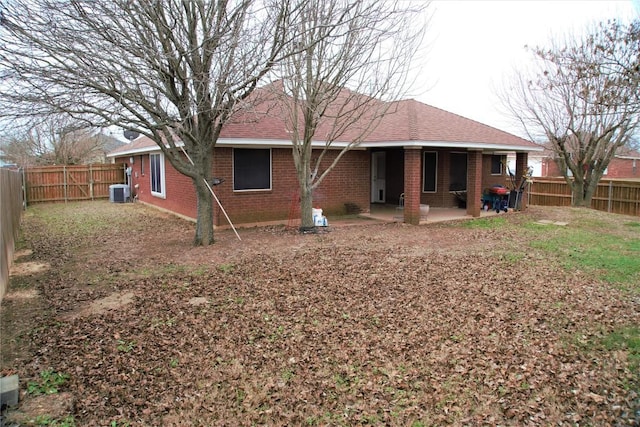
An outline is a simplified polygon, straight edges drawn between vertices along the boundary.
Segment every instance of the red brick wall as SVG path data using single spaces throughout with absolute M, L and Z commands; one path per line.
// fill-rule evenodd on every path
M 549 158 L 545 158 L 542 162 L 542 177 L 557 177 L 561 175 L 559 168 L 557 164 L 553 159 Z
M 116 163 L 126 163 L 132 167 L 132 176 L 133 195 L 137 194 L 139 201 L 145 202 L 190 218 L 195 218 L 196 214 L 196 200 L 195 193 L 191 179 L 179 173 L 170 165 L 169 161 L 165 158 L 165 194 L 166 198 L 161 198 L 151 194 L 151 189 L 149 169 L 149 154 L 135 155 L 133 164 L 130 164 L 130 157 L 120 158 L 116 159 Z M 134 187 L 138 184 L 138 188 Z
M 272 189 L 267 191 L 233 192 L 232 148 L 217 148 L 214 159 L 213 176 L 226 179 L 224 183 L 213 188 L 234 224 L 274 221 L 286 221 L 298 190 L 296 174 L 290 149 L 272 149 Z M 355 150 L 347 153 L 314 193 L 314 206 L 321 208 L 328 217 L 345 213 L 345 203 L 356 204 L 364 213 L 370 209 L 370 151 Z M 191 180 L 177 172 L 165 158 L 166 200 L 150 195 L 149 156 L 134 156 L 133 173 L 133 184 L 139 184 L 138 194 L 139 200 L 192 218 L 196 218 L 196 197 Z M 422 151 L 435 151 L 431 149 L 416 150 L 414 154 L 419 155 L 419 169 L 414 179 L 419 187 L 419 203 L 426 204 L 436 207 L 458 207 L 458 200 L 449 190 L 449 150 L 437 150 L 438 156 L 437 193 L 422 193 Z M 401 167 L 406 160 L 403 153 L 401 159 L 390 156 L 389 168 L 396 169 L 387 173 L 389 203 L 396 203 L 390 190 L 395 183 L 399 184 L 398 192 L 406 186 L 406 171 Z M 491 155 L 482 155 L 482 190 L 498 183 L 509 187 L 510 183 L 507 175 L 499 176 L 491 175 Z M 217 226 L 228 224 L 214 201 L 214 221 Z M 327 166 L 338 153 L 331 150 L 325 157 L 323 168 Z M 129 157 L 117 159 L 118 162 L 129 163 Z M 144 161 L 144 175 L 140 168 Z
M 214 163 L 214 175 L 224 177 L 227 181 L 215 189 L 225 209 L 233 222 L 244 223 L 286 220 L 289 216 L 293 202 L 297 210 L 298 181 L 290 149 L 272 149 L 272 189 L 265 191 L 247 191 L 243 192 L 233 191 L 232 148 L 216 149 L 216 157 Z M 370 154 L 363 150 L 354 151 L 345 154 L 337 165 L 314 192 L 313 206 L 323 209 L 325 216 L 341 215 L 346 212 L 345 203 L 354 203 L 363 211 L 369 211 L 370 163 Z M 325 154 L 320 173 L 335 159 L 337 152 L 331 151 Z M 217 225 L 226 225 L 226 220 L 219 215 L 215 215 Z
M 467 163 L 468 167 L 467 172 L 467 213 L 476 217 L 480 216 L 480 199 L 483 192 L 483 175 L 485 175 L 486 165 L 486 158 L 491 156 L 483 156 L 481 152 L 470 151 L 468 154 Z
M 234 224 L 287 220 L 293 200 L 297 197 L 298 186 L 296 174 L 290 149 L 272 149 L 272 190 L 237 192 L 233 191 L 232 148 L 217 148 L 214 156 L 213 176 L 226 179 L 222 184 L 212 188 Z M 346 212 L 345 203 L 353 203 L 363 211 L 369 211 L 370 165 L 370 153 L 364 150 L 354 150 L 345 154 L 337 165 L 314 193 L 314 206 L 322 208 L 325 216 L 340 215 Z M 147 153 L 144 157 L 144 175 L 142 175 L 140 157 L 136 155 L 133 167 L 133 184 L 139 184 L 138 196 L 139 200 L 180 214 L 192 218 L 196 217 L 196 196 L 191 179 L 178 173 L 165 158 L 165 175 L 166 199 L 152 196 L 150 190 L 149 157 Z M 214 222 L 216 226 L 227 225 L 226 219 L 214 200 Z M 338 153 L 330 150 L 323 161 L 323 167 L 327 167 Z M 115 161 L 129 163 L 129 156 Z
M 422 193 L 421 198 L 421 203 L 439 207 L 454 207 L 458 206 L 458 200 L 456 196 L 449 191 L 450 184 L 449 165 L 450 163 L 449 150 L 440 150 L 426 149 L 423 151 L 437 151 L 438 157 L 437 190 L 435 193 Z M 492 155 L 482 155 L 481 189 L 483 190 L 497 184 L 508 187 L 512 184 L 504 167 L 502 175 L 493 175 L 491 172 Z M 506 156 L 502 156 L 504 164 L 506 164 Z M 469 151 L 467 160 L 469 161 L 471 153 Z M 455 152 L 462 152 L 460 149 Z M 422 177 L 422 168 L 420 173 Z
M 602 177 L 609 178 L 636 178 L 640 177 L 640 159 L 635 161 L 636 166 L 634 169 L 634 159 L 629 159 L 615 158 L 610 161 L 606 174 Z M 543 159 L 543 176 L 554 177 L 562 176 L 559 168 L 556 162 L 552 158 Z
M 405 158 L 404 183 L 405 191 L 404 214 L 404 221 L 411 224 L 419 224 L 420 218 L 420 210 L 422 187 L 422 175 L 421 171 L 422 161 L 422 151 L 419 149 L 405 149 Z
M 508 175 L 506 168 L 507 156 L 500 156 L 503 163 L 502 174 L 491 174 L 492 161 L 493 155 L 482 155 L 482 189 L 489 188 L 495 185 L 501 185 L 507 187 L 511 187 L 511 182 Z
M 638 171 L 638 167 L 640 167 L 640 159 L 628 159 L 614 158 L 610 163 L 605 177 L 610 178 L 636 178 L 640 177 L 640 173 Z
M 433 151 L 437 152 L 437 165 L 436 188 L 436 192 L 421 192 L 421 203 L 439 207 L 453 207 L 457 206 L 457 201 L 456 196 L 450 193 L 449 188 L 450 184 L 449 167 L 449 151 L 433 149 L 426 149 L 422 151 L 433 152 Z M 421 153 L 421 160 L 420 179 L 422 179 L 423 169 L 422 162 L 424 157 Z

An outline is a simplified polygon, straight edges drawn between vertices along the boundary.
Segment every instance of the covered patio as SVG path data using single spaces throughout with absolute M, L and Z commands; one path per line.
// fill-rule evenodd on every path
M 413 100 L 406 100 L 399 103 L 396 113 L 385 116 L 385 121 L 358 147 L 368 149 L 371 154 L 370 185 L 372 216 L 381 215 L 388 218 L 389 214 L 382 214 L 378 205 L 399 203 L 401 198 L 404 207 L 401 221 L 415 225 L 425 221 L 421 206 L 430 205 L 431 213 L 425 217 L 427 222 L 459 218 L 480 217 L 495 213 L 483 211 L 485 195 L 492 188 L 502 187 L 510 191 L 517 190 L 528 171 L 528 153 L 542 150 L 537 144 L 517 136 L 483 124 Z M 459 196 L 463 192 L 465 196 L 464 203 L 459 203 Z M 508 164 L 508 156 L 515 160 L 513 164 Z M 466 209 L 455 209 L 463 204 Z M 392 217 L 401 215 L 391 213 Z
M 446 207 L 430 207 L 427 215 L 420 218 L 419 224 L 426 224 L 446 221 L 472 219 L 478 217 L 468 213 L 466 208 Z M 388 204 L 372 204 L 370 207 L 370 212 L 361 214 L 359 216 L 387 222 L 404 222 L 404 214 L 403 210 L 394 205 Z M 510 209 L 507 213 L 501 212 L 496 214 L 495 210 L 481 211 L 479 217 L 483 218 L 499 215 L 508 215 L 514 212 Z

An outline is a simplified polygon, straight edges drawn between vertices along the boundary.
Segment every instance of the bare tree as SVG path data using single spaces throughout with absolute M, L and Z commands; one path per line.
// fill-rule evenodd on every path
M 407 78 L 424 33 L 428 2 L 414 3 L 404 1 L 348 0 L 313 0 L 303 2 L 299 19 L 287 19 L 286 24 L 294 42 L 286 46 L 289 56 L 273 70 L 279 81 L 271 87 L 280 99 L 281 112 L 290 133 L 299 188 L 302 230 L 313 228 L 312 208 L 313 192 L 331 171 L 347 151 L 355 147 L 373 131 L 383 116 L 391 112 L 392 101 L 401 98 L 408 90 Z M 339 154 L 322 170 L 321 166 L 329 150 L 336 150 Z
M 609 163 L 619 148 L 631 142 L 640 118 L 638 97 L 640 69 L 638 65 L 640 42 L 637 22 L 628 26 L 614 22 L 602 23 L 581 38 L 576 37 L 546 49 L 541 48 L 533 49 L 538 67 L 533 73 L 523 70 L 515 77 L 513 87 L 502 95 L 503 102 L 520 122 L 531 139 L 549 144 L 566 181 L 572 190 L 572 197 L 574 206 L 590 206 L 597 185 Z
M 37 165 L 50 165 L 55 164 L 66 165 L 104 162 L 106 153 L 120 144 L 116 139 L 103 133 L 98 129 L 87 128 L 86 124 L 70 120 L 68 116 L 53 115 L 47 117 L 43 120 L 27 123 L 23 123 L 18 126 L 9 126 L 9 133 L 0 144 L 7 158 L 19 165 L 25 167 Z
M 20 166 L 25 167 L 46 164 L 45 158 L 50 149 L 44 137 L 42 137 L 38 129 L 33 128 L 26 132 L 14 132 L 2 136 L 2 142 L 0 142 L 0 150 L 2 150 L 4 159 Z
M 221 130 L 255 88 L 258 82 L 282 57 L 285 40 L 285 18 L 296 22 L 296 12 L 287 0 L 267 4 L 258 0 L 222 0 L 200 1 L 163 0 L 145 1 L 111 0 L 13 0 L 2 4 L 0 20 L 0 98 L 2 115 L 15 118 L 64 113 L 95 126 L 116 125 L 145 135 L 154 140 L 175 169 L 192 179 L 197 195 L 197 223 L 194 244 L 209 244 L 214 242 L 212 197 L 206 184 L 212 177 L 214 148 Z

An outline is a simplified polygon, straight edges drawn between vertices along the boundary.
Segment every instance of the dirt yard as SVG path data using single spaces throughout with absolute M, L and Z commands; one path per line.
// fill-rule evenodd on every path
M 602 338 L 615 331 L 640 325 L 639 293 L 608 284 L 592 272 L 566 266 L 560 259 L 529 244 L 542 233 L 529 225 L 539 220 L 567 222 L 566 228 L 587 222 L 623 237 L 640 238 L 640 227 L 624 227 L 639 219 L 573 209 L 530 208 L 526 213 L 508 213 L 491 220 L 413 226 L 380 223 L 370 220 L 332 221 L 329 231 L 305 236 L 278 226 L 240 230 L 241 242 L 230 230 L 218 231 L 216 245 L 204 248 L 191 247 L 195 225 L 138 204 L 91 203 L 38 206 L 27 211 L 23 221 L 23 239 L 7 293 L 0 307 L 2 348 L 1 373 L 20 375 L 21 405 L 2 414 L 14 425 L 138 426 L 363 425 L 393 426 L 490 425 L 638 425 L 638 370 L 627 349 L 601 345 Z M 37 382 L 44 371 L 63 373 L 69 378 L 54 395 L 59 404 L 25 392 L 30 382 Z M 548 224 L 543 234 L 550 235 L 563 226 Z

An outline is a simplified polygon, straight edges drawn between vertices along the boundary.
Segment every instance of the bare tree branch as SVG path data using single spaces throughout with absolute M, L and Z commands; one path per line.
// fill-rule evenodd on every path
M 202 1 L 158 0 L 141 2 L 124 0 L 13 0 L 2 5 L 0 24 L 0 109 L 2 117 L 15 119 L 63 113 L 96 127 L 114 125 L 152 137 L 175 169 L 192 179 L 198 196 L 198 216 L 195 244 L 213 243 L 212 202 L 204 182 L 210 178 L 214 148 L 221 130 L 238 109 L 238 104 L 252 93 L 260 80 L 289 52 L 282 51 L 288 43 L 285 33 L 287 20 L 295 20 L 299 6 L 284 0 L 267 4 L 257 0 L 220 0 Z M 183 144 L 194 164 L 187 161 L 180 148 Z
M 426 25 L 427 2 L 416 4 L 400 1 L 352 0 L 313 0 L 300 3 L 301 19 L 286 21 L 294 43 L 287 45 L 288 57 L 275 67 L 272 74 L 279 81 L 271 86 L 282 107 L 281 115 L 290 133 L 299 184 L 303 229 L 313 227 L 312 207 L 312 193 L 347 152 L 359 144 L 374 130 L 383 116 L 391 112 L 393 101 L 403 97 L 410 87 L 408 76 L 413 59 L 423 38 Z M 337 150 L 337 154 L 330 164 L 321 169 L 328 150 Z M 320 143 L 319 149 L 312 149 Z
M 617 22 L 602 23 L 583 37 L 566 40 L 563 44 L 554 43 L 550 48 L 539 48 L 532 50 L 537 60 L 537 68 L 531 71 L 521 70 L 515 77 L 508 91 L 502 94 L 503 102 L 521 124 L 531 139 L 549 144 L 555 155 L 560 168 L 572 190 L 574 204 L 589 206 L 598 182 L 618 149 L 631 142 L 640 120 L 639 84 L 640 70 L 639 63 L 640 41 L 637 22 L 626 27 Z

